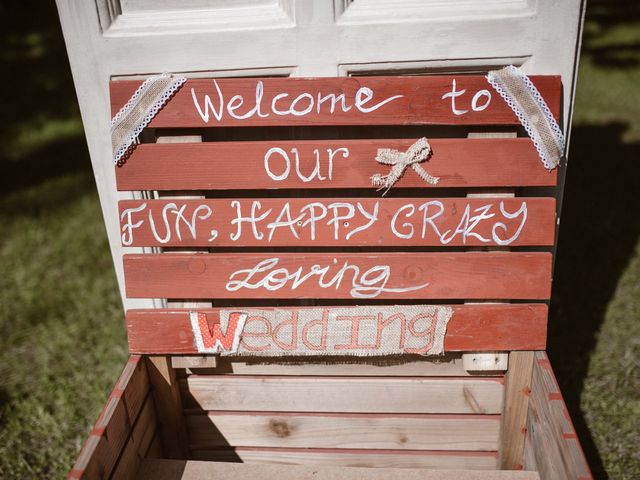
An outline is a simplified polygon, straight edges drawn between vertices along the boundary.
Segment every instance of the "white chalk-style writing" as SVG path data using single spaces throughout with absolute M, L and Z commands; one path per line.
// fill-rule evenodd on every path
M 134 245 L 136 233 L 144 231 L 146 236 L 152 236 L 158 244 L 179 243 L 186 240 L 214 242 L 222 233 L 235 244 L 259 241 L 266 244 L 287 241 L 345 241 L 375 242 L 379 238 L 395 238 L 406 241 L 418 239 L 435 241 L 440 244 L 481 244 L 510 245 L 520 237 L 528 218 L 527 202 L 514 200 L 505 205 L 505 201 L 482 203 L 459 202 L 447 204 L 440 200 L 414 201 L 397 204 L 392 210 L 385 201 L 357 200 L 293 202 L 284 200 L 263 206 L 263 201 L 255 199 L 236 199 L 218 207 L 217 219 L 213 215 L 213 205 L 202 203 L 170 202 L 166 203 L 144 202 L 134 207 L 123 209 L 120 216 L 123 246 Z M 376 232 L 373 236 L 366 234 L 372 227 Z
M 321 154 L 319 149 L 314 149 L 313 153 L 315 160 L 315 165 L 310 173 L 306 173 L 302 171 L 299 150 L 296 148 L 290 148 L 291 157 L 287 151 L 279 147 L 272 147 L 264 154 L 264 168 L 267 174 L 272 180 L 277 181 L 287 180 L 290 176 L 292 165 L 291 155 L 295 160 L 295 173 L 302 182 L 307 183 L 317 179 L 318 181 L 333 180 L 333 173 L 334 159 L 336 155 L 341 154 L 344 159 L 348 158 L 350 153 L 348 148 L 342 147 L 336 149 L 326 148 L 327 158 L 326 176 L 322 176 Z
M 352 97 L 348 97 L 343 93 L 336 92 L 325 94 L 320 93 L 314 94 L 304 92 L 294 96 L 286 92 L 276 93 L 268 105 L 264 106 L 264 85 L 262 81 L 256 81 L 255 97 L 248 101 L 241 95 L 234 95 L 227 101 L 223 92 L 215 78 L 213 84 L 215 91 L 216 102 L 207 94 L 200 100 L 194 88 L 191 88 L 191 94 L 194 105 L 203 122 L 208 123 L 212 118 L 219 122 L 223 119 L 225 114 L 236 120 L 244 120 L 253 117 L 265 118 L 271 115 L 282 116 L 304 116 L 313 112 L 319 114 L 323 113 L 334 114 L 338 112 L 346 113 L 353 108 L 365 114 L 375 111 L 393 101 L 403 97 L 403 95 L 395 95 L 376 101 L 374 92 L 371 88 L 364 86 L 359 88 Z M 244 105 L 250 101 L 252 106 Z
M 193 211 L 189 219 L 184 214 L 187 205 L 183 203 L 180 207 L 175 203 L 171 202 L 164 205 L 161 212 L 163 235 L 161 235 L 154 219 L 153 213 L 150 208 L 148 212 L 148 220 L 150 229 L 155 240 L 161 244 L 165 244 L 171 241 L 173 233 L 181 242 L 183 233 L 181 226 L 183 223 L 194 241 L 198 236 L 197 225 L 198 221 L 203 221 L 208 219 L 213 213 L 212 209 L 207 205 L 203 204 L 196 207 Z M 133 244 L 134 236 L 134 230 L 142 227 L 145 222 L 145 218 L 135 221 L 133 219 L 133 215 L 141 212 L 148 208 L 146 202 L 139 206 L 123 210 L 120 217 L 122 225 L 121 229 L 122 233 L 122 242 L 124 246 L 129 246 Z M 217 235 L 217 231 L 213 230 L 209 233 L 213 241 Z M 170 215 L 173 215 L 173 222 L 171 222 Z
M 494 204 L 485 204 L 472 209 L 471 205 L 467 204 L 455 229 L 448 229 L 442 232 L 434 221 L 445 214 L 445 207 L 442 201 L 432 200 L 422 204 L 416 209 L 413 203 L 406 204 L 398 209 L 392 218 L 390 225 L 393 232 L 398 238 L 409 239 L 414 238 L 415 231 L 414 227 L 416 210 L 423 212 L 422 217 L 417 220 L 421 223 L 421 234 L 420 238 L 425 239 L 428 231 L 427 226 L 436 234 L 441 244 L 445 245 L 450 243 L 458 236 L 462 244 L 466 244 L 468 238 L 472 237 L 483 243 L 493 242 L 502 246 L 511 244 L 519 237 L 527 220 L 527 201 L 522 201 L 519 208 L 513 213 L 506 211 L 503 200 L 499 202 L 499 211 L 503 218 L 511 220 L 520 218 L 520 223 L 514 234 L 506 239 L 497 234 L 499 229 L 506 233 L 508 228 L 504 222 L 494 221 L 491 230 L 491 238 L 485 237 L 475 230 L 481 224 L 496 217 Z M 414 221 L 399 224 L 400 216 Z
M 453 79 L 451 91 L 444 93 L 440 99 L 444 100 L 450 97 L 451 101 L 451 110 L 454 115 L 459 116 L 466 114 L 470 110 L 466 109 L 457 108 L 457 98 L 460 97 L 466 93 L 466 89 L 457 90 L 457 86 L 456 79 Z M 492 97 L 491 92 L 486 89 L 481 89 L 474 94 L 471 101 L 471 110 L 478 112 L 485 110 L 490 105 Z
M 236 228 L 230 235 L 230 239 L 235 242 L 241 240 L 246 233 L 242 226 L 248 224 L 254 239 L 263 240 L 265 229 L 268 233 L 267 241 L 271 242 L 274 235 L 282 230 L 289 233 L 293 239 L 300 239 L 300 232 L 308 228 L 310 240 L 316 240 L 320 229 L 328 226 L 335 240 L 349 240 L 354 236 L 365 231 L 378 221 L 379 202 L 375 202 L 370 210 L 366 205 L 360 202 L 334 202 L 326 204 L 319 202 L 312 202 L 305 204 L 293 212 L 289 202 L 285 202 L 280 209 L 274 212 L 273 207 L 262 211 L 262 203 L 258 200 L 233 200 L 230 205 L 236 211 L 236 217 L 230 222 Z M 245 204 L 251 202 L 250 208 Z M 358 221 L 352 222 L 353 218 Z
M 263 209 L 260 200 L 232 200 L 231 205 L 236 214 L 231 223 L 236 229 L 229 234 L 232 241 L 240 241 L 250 234 L 256 240 L 262 240 L 267 232 L 267 242 L 271 242 L 276 233 L 281 232 L 290 238 L 299 240 L 303 231 L 308 230 L 308 238 L 313 241 L 318 238 L 321 231 L 327 228 L 333 239 L 349 241 L 356 235 L 363 233 L 380 221 L 380 202 L 345 201 L 328 203 L 310 202 L 294 209 L 289 202 L 284 202 L 279 209 Z M 439 200 L 431 200 L 422 203 L 412 202 L 398 207 L 390 218 L 388 227 L 396 238 L 408 240 L 416 238 L 426 239 L 431 235 L 435 235 L 440 244 L 446 245 L 457 239 L 464 245 L 470 237 L 482 243 L 493 242 L 498 245 L 509 245 L 518 239 L 527 221 L 527 203 L 523 200 L 514 212 L 507 211 L 503 201 L 481 205 L 473 208 L 468 202 L 462 210 L 455 228 L 443 229 L 442 223 L 450 224 L 451 214 L 446 211 L 445 204 Z M 511 235 L 506 236 L 514 229 L 501 220 L 515 220 L 520 219 L 517 229 Z M 479 233 L 477 228 L 489 222 L 489 228 L 483 228 L 491 232 L 490 238 Z
M 231 274 L 225 287 L 229 292 L 234 292 L 244 288 L 249 289 L 264 289 L 268 291 L 277 291 L 284 288 L 294 291 L 300 286 L 306 283 L 316 283 L 319 288 L 325 289 L 332 288 L 338 290 L 346 276 L 351 275 L 351 286 L 350 295 L 354 298 L 374 298 L 383 293 L 396 293 L 414 291 L 427 287 L 429 283 L 405 287 L 392 288 L 387 286 L 391 276 L 391 267 L 387 265 L 375 265 L 365 269 L 349 261 L 345 261 L 338 267 L 338 260 L 334 258 L 331 265 L 322 266 L 317 264 L 312 265 L 307 271 L 301 266 L 292 270 L 285 267 L 277 268 L 281 260 L 276 257 L 261 260 L 254 266 L 250 268 L 237 270 Z

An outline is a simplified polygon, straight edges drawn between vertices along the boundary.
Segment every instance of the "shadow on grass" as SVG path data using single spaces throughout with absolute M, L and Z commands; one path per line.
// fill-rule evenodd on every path
M 82 135 L 49 142 L 41 148 L 16 160 L 0 159 L 2 166 L 2 175 L 0 175 L 0 195 L 5 196 L 17 191 L 41 184 L 47 180 L 64 176 L 70 173 L 81 172 L 87 179 L 87 188 L 95 191 L 95 185 L 92 181 L 92 173 L 86 141 Z M 67 196 L 72 196 L 78 192 L 66 192 Z
M 606 473 L 580 408 L 580 399 L 588 369 L 590 356 L 595 347 L 598 332 L 603 321 L 607 306 L 614 295 L 617 284 L 634 251 L 640 232 L 638 197 L 640 190 L 640 143 L 624 143 L 621 139 L 627 126 L 617 123 L 601 126 L 578 126 L 573 129 L 569 165 L 565 189 L 549 327 L 548 351 L 577 431 L 596 478 L 606 478 Z
M 600 67 L 620 69 L 636 67 L 640 65 L 640 43 L 624 35 L 615 35 L 611 38 L 606 39 L 615 30 L 624 27 L 630 31 L 637 28 L 640 21 L 640 3 L 636 0 L 589 0 L 582 49 L 583 54 L 589 55 L 594 63 Z M 606 44 L 602 44 L 602 39 L 606 40 Z
M 19 2 L 3 2 L 0 6 L 0 15 L 11 20 L 4 25 L 0 35 L 0 59 L 6 72 L 10 72 L 12 77 L 11 88 L 4 90 L 0 112 L 0 123 L 3 127 L 0 137 L 0 196 L 6 196 L 14 192 L 40 184 L 44 181 L 78 171 L 87 172 L 88 186 L 93 187 L 90 174 L 91 168 L 85 140 L 79 128 L 70 135 L 48 138 L 52 135 L 44 131 L 47 126 L 78 120 L 79 112 L 65 47 L 54 2 L 44 2 L 37 0 L 26 0 Z M 23 138 L 24 131 L 30 134 Z
M 10 90 L 6 89 L 0 116 L 2 123 L 5 127 L 31 120 L 36 117 L 47 118 L 57 118 L 79 115 L 69 64 L 56 8 L 54 1 L 24 0 L 17 2 L 1 2 L 0 7 L 0 16 L 10 20 L 5 23 L 0 33 L 0 58 L 6 73 L 11 73 Z

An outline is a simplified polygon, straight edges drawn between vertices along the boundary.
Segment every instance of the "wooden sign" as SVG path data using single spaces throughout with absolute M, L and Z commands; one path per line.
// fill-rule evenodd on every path
M 530 138 L 464 138 L 474 126 L 504 126 L 511 132 L 520 124 L 512 110 L 481 75 L 309 79 L 189 79 L 149 124 L 155 129 L 198 129 L 202 143 L 141 143 L 116 171 L 118 190 L 158 190 L 160 198 L 119 202 L 121 241 L 124 247 L 166 248 L 170 251 L 124 255 L 125 286 L 128 297 L 203 300 L 219 299 L 233 307 L 190 310 L 132 311 L 128 316 L 130 351 L 142 353 L 223 354 L 268 356 L 441 354 L 444 350 L 481 351 L 543 348 L 546 334 L 546 304 L 462 305 L 468 300 L 548 300 L 550 296 L 552 255 L 543 251 L 503 251 L 510 247 L 551 247 L 555 242 L 556 199 L 536 195 L 536 189 L 525 190 L 530 196 L 508 198 L 499 194 L 501 188 L 556 186 L 557 171 L 546 171 Z M 461 127 L 454 138 L 428 138 L 430 150 L 422 143 L 419 166 L 435 179 L 429 183 L 407 164 L 387 197 L 372 185 L 372 177 L 388 175 L 393 166 L 377 160 L 384 153 L 388 162 L 406 162 L 417 138 L 388 138 L 385 130 L 351 129 L 334 126 L 441 125 Z M 357 306 L 259 307 L 259 300 L 342 299 L 359 302 Z M 531 77 L 557 119 L 560 112 L 559 77 Z M 112 109 L 117 112 L 140 82 L 118 81 L 111 84 Z M 291 140 L 288 130 L 264 128 L 257 135 L 234 127 L 293 127 L 305 127 L 303 140 Z M 496 194 L 468 199 L 469 187 L 495 187 Z M 415 305 L 422 300 L 453 301 L 454 305 Z M 411 305 L 389 305 L 390 301 L 407 301 Z M 188 190 L 198 190 L 197 197 L 186 197 Z M 341 138 L 357 130 L 359 138 Z M 243 137 L 263 140 L 237 141 Z

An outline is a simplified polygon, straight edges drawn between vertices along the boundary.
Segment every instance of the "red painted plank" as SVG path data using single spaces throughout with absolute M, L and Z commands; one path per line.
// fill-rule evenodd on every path
M 485 246 L 553 245 L 555 228 L 555 198 L 450 199 L 401 198 L 387 199 L 355 198 L 315 199 L 290 198 L 284 199 L 262 198 L 258 199 L 145 200 L 121 201 L 119 205 L 123 246 L 199 246 L 209 247 L 254 246 Z M 251 222 L 250 218 L 263 220 Z
M 389 148 L 405 151 L 416 139 L 380 139 L 376 140 L 335 140 L 212 142 L 188 144 L 142 144 L 137 147 L 123 166 L 116 168 L 118 190 L 171 190 L 291 188 L 372 188 L 370 177 L 376 173 L 386 173 L 389 168 L 375 161 L 378 148 Z M 531 140 L 527 138 L 431 139 L 432 155 L 423 165 L 428 172 L 441 179 L 436 187 L 552 186 L 556 186 L 557 170 L 547 171 L 543 166 Z M 410 169 L 393 188 L 432 188 Z M 280 148 L 269 155 L 265 167 L 265 157 L 272 148 Z M 251 175 L 239 175 L 239 167 Z M 320 177 L 312 175 L 318 165 Z
M 550 295 L 551 277 L 551 254 L 542 252 L 530 253 L 496 252 L 465 252 L 461 253 L 293 253 L 189 254 L 171 253 L 124 256 L 125 283 L 128 298 L 300 298 L 461 299 L 548 299 Z
M 363 125 L 420 124 L 455 125 L 488 124 L 506 124 L 515 125 L 519 123 L 512 111 L 482 75 L 443 75 L 439 76 L 368 77 L 317 78 L 312 79 L 292 78 L 246 78 L 192 79 L 187 81 L 149 125 L 154 128 L 221 126 Z M 531 79 L 546 100 L 555 116 L 559 117 L 561 84 L 559 76 L 532 76 Z M 129 99 L 141 81 L 112 81 L 110 86 L 112 114 L 116 113 Z
M 543 304 L 511 304 L 509 305 L 452 305 L 454 313 L 448 325 L 445 340 L 445 351 L 541 350 L 545 348 L 547 316 L 547 306 Z M 131 310 L 126 313 L 129 347 L 130 352 L 148 354 L 198 354 L 189 318 L 188 310 Z M 217 323 L 220 309 L 201 309 L 213 323 Z M 279 307 L 293 312 L 302 310 L 306 307 Z M 260 311 L 271 309 L 259 307 Z

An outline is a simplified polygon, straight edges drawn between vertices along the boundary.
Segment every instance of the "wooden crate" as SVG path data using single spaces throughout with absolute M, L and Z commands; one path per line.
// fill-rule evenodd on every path
M 458 90 L 490 92 L 484 76 L 454 76 L 297 79 L 190 79 L 150 123 L 130 157 L 116 171 L 118 190 L 152 192 L 119 203 L 124 246 L 147 247 L 148 253 L 123 256 L 127 297 L 161 299 L 162 308 L 129 310 L 126 317 L 132 355 L 72 470 L 69 478 L 206 478 L 231 474 L 238 478 L 352 479 L 398 478 L 587 478 L 591 476 L 544 350 L 556 230 L 557 172 L 544 169 L 530 139 L 520 135 L 516 116 L 497 94 L 462 115 L 455 112 L 447 95 L 456 80 Z M 374 357 L 335 355 L 337 350 L 315 345 L 324 356 L 286 356 L 306 336 L 294 326 L 287 346 L 271 329 L 244 339 L 246 356 L 204 355 L 202 336 L 214 335 L 225 311 L 286 312 L 297 317 L 359 305 L 375 312 L 386 308 L 407 309 L 425 303 L 450 307 L 453 314 L 445 332 L 443 357 L 422 356 L 410 339 L 422 338 L 409 320 L 400 322 L 402 355 Z M 370 176 L 389 168 L 374 161 L 378 148 L 405 149 L 426 134 L 434 152 L 422 166 L 440 181 L 430 186 L 409 169 L 385 197 L 371 187 Z M 560 77 L 531 77 L 557 118 L 560 110 Z M 111 100 L 114 114 L 123 106 L 141 82 L 112 81 Z M 360 348 L 359 321 L 352 320 L 350 350 Z M 324 222 L 307 223 L 310 202 L 325 215 Z M 197 333 L 192 312 L 198 312 L 205 323 Z M 239 271 L 245 271 L 245 279 L 230 286 Z M 351 284 L 335 271 L 351 272 Z M 219 94 L 231 102 L 222 110 Z M 246 215 L 265 216 L 251 223 Z M 275 348 L 282 356 L 264 356 Z

